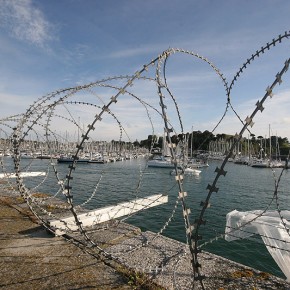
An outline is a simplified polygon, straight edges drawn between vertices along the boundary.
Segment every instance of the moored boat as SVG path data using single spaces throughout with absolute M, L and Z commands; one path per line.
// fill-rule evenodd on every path
M 147 164 L 148 167 L 167 168 L 175 168 L 175 166 L 173 162 L 171 161 L 171 157 L 160 155 L 162 156 L 156 157 L 153 159 L 148 161 Z
M 253 159 L 252 163 L 251 164 L 250 163 L 251 167 L 260 168 L 266 168 L 270 167 L 270 163 L 268 159 Z
M 65 156 L 60 156 L 57 160 L 58 163 L 72 163 L 74 162 L 74 158 Z M 75 161 L 78 163 L 87 163 L 90 161 L 86 158 L 80 158 Z

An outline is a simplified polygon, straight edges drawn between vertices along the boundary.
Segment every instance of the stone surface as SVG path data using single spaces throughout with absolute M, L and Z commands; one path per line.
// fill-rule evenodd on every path
M 182 243 L 163 236 L 157 236 L 151 232 L 145 232 L 140 235 L 122 242 L 107 249 L 114 256 L 118 258 L 126 267 L 135 269 L 140 272 L 145 273 L 151 277 L 153 281 L 167 289 L 193 289 L 193 281 L 191 261 L 191 257 L 188 247 Z M 203 252 L 198 255 L 201 266 L 200 273 L 204 276 L 203 283 L 204 289 L 275 289 L 283 290 L 290 289 L 290 285 L 284 280 L 267 273 L 261 272 L 251 268 L 207 252 Z M 203 289 L 199 281 L 195 281 L 195 289 Z
M 11 204 L 11 199 L 6 200 L 2 197 L 0 201 L 0 233 L 1 237 L 0 242 L 0 289 L 68 289 L 133 289 L 129 286 L 128 279 L 113 268 L 107 265 L 82 251 L 74 245 L 67 242 L 63 239 L 59 237 L 55 237 L 47 233 L 42 227 L 31 221 L 25 207 L 15 204 L 11 207 L 7 205 L 7 201 Z

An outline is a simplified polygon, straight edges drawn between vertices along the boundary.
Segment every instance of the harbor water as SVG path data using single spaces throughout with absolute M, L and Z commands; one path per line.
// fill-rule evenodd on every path
M 174 175 L 170 174 L 172 169 L 146 167 L 145 157 L 117 162 L 104 164 L 77 164 L 76 168 L 72 173 L 73 178 L 71 182 L 74 205 L 79 205 L 90 210 L 155 194 L 163 194 L 168 195 L 169 199 L 168 203 L 139 212 L 131 216 L 126 217 L 122 220 L 139 227 L 144 231 L 149 230 L 169 237 L 186 243 L 186 236 L 181 204 L 178 198 L 178 188 Z M 235 209 L 239 211 L 262 210 L 288 210 L 290 205 L 289 184 L 290 171 L 285 170 L 280 179 L 276 196 L 275 187 L 282 169 L 281 168 L 269 169 L 253 168 L 249 166 L 227 163 L 226 168 L 227 174 L 218 180 L 218 192 L 213 194 L 210 200 L 211 207 L 206 210 L 204 218 L 207 224 L 201 226 L 200 232 L 202 239 L 199 244 L 202 249 L 268 273 L 284 278 L 283 274 L 269 253 L 259 236 L 254 236 L 247 240 L 239 240 L 231 242 L 225 241 L 224 236 L 227 213 Z M 68 164 L 59 164 L 55 161 L 34 159 L 21 161 L 21 171 L 44 171 L 48 173 L 46 177 L 26 178 L 24 184 L 34 192 L 43 192 L 59 198 L 64 198 L 62 191 L 59 186 L 59 180 L 64 180 L 70 169 Z M 216 167 L 221 165 L 221 161 L 211 160 L 208 167 L 201 168 L 200 175 L 186 175 L 183 182 L 184 190 L 189 194 L 186 198 L 186 206 L 191 209 L 190 219 L 192 223 L 198 218 L 201 210 L 200 202 L 205 200 L 208 193 L 207 186 L 212 183 L 216 175 L 215 171 Z M 2 171 L 13 172 L 13 163 L 11 158 L 4 157 Z

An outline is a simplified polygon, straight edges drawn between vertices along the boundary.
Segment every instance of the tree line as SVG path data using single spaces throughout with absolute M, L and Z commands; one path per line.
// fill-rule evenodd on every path
M 192 149 L 195 151 L 208 151 L 210 142 L 229 142 L 233 143 L 235 137 L 234 135 L 224 134 L 225 133 L 215 135 L 207 130 L 203 132 L 199 131 L 195 131 L 188 133 L 184 134 L 180 134 L 171 136 L 171 143 L 177 144 L 182 141 L 186 141 L 188 148 L 188 150 Z M 271 136 L 270 138 L 266 138 L 262 136 L 258 136 L 251 134 L 249 138 L 243 137 L 240 141 L 241 148 L 246 148 L 250 144 L 252 151 L 258 153 L 263 146 L 266 151 L 267 149 L 268 157 L 270 153 L 269 151 L 272 146 L 272 156 L 278 148 L 280 156 L 289 156 L 290 144 L 288 138 L 286 137 Z M 157 150 L 162 148 L 163 142 L 163 137 L 159 137 L 156 135 L 148 135 L 147 139 L 139 141 L 136 140 L 133 144 L 136 147 L 141 147 L 146 148 L 149 150 L 155 149 Z

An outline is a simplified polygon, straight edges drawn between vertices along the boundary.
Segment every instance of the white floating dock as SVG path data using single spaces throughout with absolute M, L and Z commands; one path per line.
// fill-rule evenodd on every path
M 46 174 L 46 172 L 23 172 L 19 173 L 19 176 L 22 177 L 30 177 L 45 176 Z M 0 173 L 0 178 L 16 178 L 16 174 L 14 173 Z
M 93 225 L 101 223 L 124 216 L 134 213 L 138 211 L 163 204 L 168 202 L 168 196 L 158 194 L 122 203 L 112 206 L 102 208 L 83 214 L 77 216 L 83 227 L 93 226 Z M 55 235 L 60 235 L 64 234 L 66 230 L 75 231 L 79 229 L 76 223 L 75 219 L 72 215 L 71 217 L 65 218 L 58 220 L 53 220 L 49 221 L 50 226 L 55 230 Z

